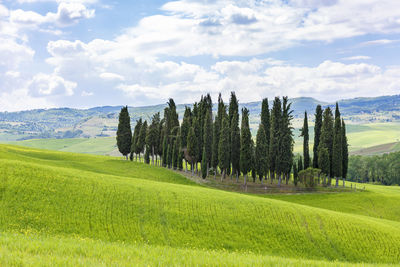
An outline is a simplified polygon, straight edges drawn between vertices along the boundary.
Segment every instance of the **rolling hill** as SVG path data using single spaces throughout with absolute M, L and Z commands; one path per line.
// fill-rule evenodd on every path
M 400 191 L 397 187 L 369 186 L 366 192 L 313 195 L 309 197 L 296 196 L 269 197 L 228 192 L 201 186 L 170 170 L 109 157 L 50 151 L 0 144 L 0 265 L 15 265 L 26 262 L 51 265 L 64 263 L 71 260 L 79 265 L 106 265 L 110 263 L 124 265 L 169 265 L 173 263 L 191 263 L 195 265 L 214 265 L 220 263 L 231 265 L 328 266 L 347 266 L 358 263 L 383 264 L 397 264 L 400 260 L 400 223 L 398 215 Z M 358 208 L 351 209 L 350 201 Z

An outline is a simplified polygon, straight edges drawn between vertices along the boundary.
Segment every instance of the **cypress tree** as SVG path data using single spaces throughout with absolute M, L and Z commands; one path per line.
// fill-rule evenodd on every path
M 141 127 L 139 134 L 138 140 L 136 146 L 137 150 L 136 150 L 139 155 L 139 161 L 140 159 L 140 153 L 143 153 L 145 148 L 146 143 L 147 127 L 147 121 L 144 121 Z
M 146 143 L 145 147 L 144 162 L 144 163 L 149 164 L 150 162 L 150 154 L 149 150 L 150 152 L 150 148 Z
M 252 140 L 251 138 L 251 134 L 249 126 L 249 112 L 247 108 L 243 108 L 242 111 L 241 135 L 240 156 L 240 169 L 244 176 L 244 183 L 246 186 L 247 182 L 247 174 L 251 171 L 252 167 L 252 155 L 253 153 L 251 145 Z
M 348 145 L 346 133 L 346 128 L 344 120 L 342 118 L 342 125 L 341 129 L 342 137 L 342 162 L 342 178 L 345 179 L 347 178 L 348 164 L 349 155 L 348 154 Z
M 212 146 L 212 156 L 211 165 L 214 170 L 214 179 L 215 177 L 217 172 L 218 162 L 218 156 L 219 138 L 219 133 L 218 120 L 218 116 L 215 120 L 214 124 L 213 122 L 213 127 Z
M 313 156 L 313 168 L 319 168 L 318 163 L 318 148 L 320 140 L 321 131 L 322 123 L 322 113 L 323 113 L 321 105 L 317 105 L 316 110 L 315 117 L 314 136 Z
M 236 175 L 236 179 L 238 182 L 238 178 L 240 171 L 240 136 L 239 119 L 239 115 L 238 113 L 234 113 L 232 117 L 231 128 L 230 127 L 231 135 L 231 154 L 232 172 Z
M 201 130 L 200 123 L 199 114 L 197 114 L 197 116 L 193 118 L 193 123 L 192 125 L 194 130 L 195 136 L 197 140 L 196 142 L 197 146 L 197 151 L 196 149 L 197 154 L 195 158 L 196 160 L 195 165 L 196 173 L 197 175 L 198 167 L 198 162 L 201 161 L 202 157 L 202 154 L 199 152 L 203 150 L 201 148 L 200 150 L 201 144 L 200 142 L 201 140 L 200 136 L 201 134 L 200 128 Z
M 268 163 L 267 153 L 267 149 L 266 136 L 264 128 L 264 126 L 261 122 L 260 124 L 257 132 L 256 139 L 255 162 L 257 173 L 261 182 L 263 182 L 263 178 L 265 174 L 266 176 Z
M 198 154 L 198 140 L 196 137 L 194 127 L 193 125 L 192 127 L 190 127 L 187 140 L 187 152 L 190 158 L 190 159 L 192 174 L 193 176 L 194 170 L 194 164 L 197 163 L 197 159 L 196 158 Z
M 179 154 L 178 139 L 177 137 L 175 141 L 174 141 L 172 153 L 172 163 L 173 169 L 177 169 L 178 167 L 178 160 Z
M 271 180 L 271 184 L 273 181 L 277 168 L 276 164 L 278 159 L 277 156 L 279 151 L 280 131 L 280 126 L 281 118 L 282 114 L 281 101 L 279 97 L 275 97 L 272 108 L 271 113 L 270 135 L 269 150 L 269 161 Z
M 150 149 L 149 154 L 151 154 L 152 159 L 152 163 L 154 166 L 154 156 L 156 152 L 159 145 L 158 143 L 160 138 L 159 134 L 160 113 L 157 113 L 153 115 L 151 124 L 148 128 L 148 134 L 146 137 L 146 144 L 148 145 L 149 151 Z
M 264 98 L 262 101 L 261 114 L 261 124 L 263 125 L 265 133 L 266 153 L 265 151 L 267 158 L 267 162 L 266 171 L 265 175 L 267 176 L 269 171 L 269 155 L 270 135 L 270 125 L 271 121 L 269 107 L 268 98 Z
M 168 168 L 171 168 L 172 158 L 172 149 L 173 149 L 171 144 L 167 144 L 167 149 L 166 164 Z
M 190 108 L 189 107 L 185 107 L 185 110 L 183 119 L 181 127 L 181 147 L 182 151 L 187 148 L 187 138 L 189 130 L 192 124 L 192 113 Z M 185 159 L 185 171 L 187 171 L 187 162 Z
M 141 126 L 142 126 L 142 120 L 140 117 L 139 121 L 138 119 L 134 128 L 134 132 L 132 137 L 131 148 L 130 159 L 133 160 L 133 154 L 137 153 L 136 152 L 136 145 L 138 138 Z M 137 157 L 136 155 L 136 159 L 137 161 Z
M 257 169 L 255 155 L 255 144 L 252 138 L 251 140 L 251 156 L 252 154 L 251 161 L 251 174 L 253 179 L 253 183 L 255 183 L 257 176 Z
M 178 153 L 177 157 L 178 161 L 178 166 L 179 170 L 183 170 L 183 154 L 182 143 L 182 139 L 180 135 L 178 139 L 177 137 L 178 145 L 177 143 L 178 150 L 177 148 Z
M 303 137 L 303 151 L 304 165 L 304 169 L 306 169 L 311 166 L 310 165 L 309 145 L 309 140 L 308 123 L 307 112 L 305 112 L 303 126 L 301 130 L 301 135 L 299 135 Z
M 232 122 L 236 123 L 236 122 L 233 117 L 237 115 L 235 114 L 239 114 L 239 105 L 235 92 L 231 92 L 231 95 L 229 104 L 228 113 L 229 125 L 231 133 L 229 138 L 230 140 L 230 149 L 231 147 L 230 156 L 230 166 L 231 164 L 233 165 L 232 160 L 233 157 L 235 157 L 233 154 L 234 146 L 232 138 L 232 129 L 236 127 L 233 124 L 232 126 Z M 231 169 L 231 168 L 228 168 L 228 172 L 230 175 Z M 237 170 L 233 170 L 233 167 L 232 168 L 233 174 Z M 239 123 L 237 120 L 237 125 Z
M 340 116 L 339 116 L 335 119 L 334 136 L 333 142 L 332 157 L 332 165 L 333 175 L 336 179 L 336 188 L 338 185 L 338 181 L 342 174 L 342 167 L 343 163 L 342 156 L 342 140 L 341 123 Z
M 207 156 L 206 149 L 204 146 L 203 151 L 201 166 L 202 177 L 204 180 L 207 176 Z
M 224 116 L 222 123 L 222 128 L 220 134 L 220 138 L 218 148 L 218 152 L 219 168 L 220 168 L 222 172 L 221 177 L 221 181 L 225 177 L 228 166 L 229 168 L 229 164 L 230 158 L 229 160 L 230 144 L 229 140 L 230 132 L 228 118 L 227 114 L 223 114 Z
M 117 145 L 119 150 L 121 154 L 125 156 L 128 161 L 128 154 L 129 154 L 131 150 L 132 138 L 132 133 L 130 123 L 130 118 L 127 105 L 126 107 L 121 108 L 121 110 L 119 116 L 119 120 L 116 139 L 117 139 Z
M 279 147 L 277 160 L 276 167 L 279 177 L 279 186 L 281 183 L 281 178 L 282 176 L 286 179 L 286 184 L 288 184 L 290 172 L 291 172 L 293 159 L 293 137 L 291 123 L 292 118 L 291 104 L 287 101 L 289 101 L 287 96 L 284 96 L 282 103 L 282 116 L 280 125 L 279 138 Z
M 205 117 L 203 135 L 204 133 L 203 140 L 204 145 L 203 150 L 205 150 L 205 163 L 204 167 L 207 169 L 206 171 L 208 176 L 208 168 L 211 166 L 212 153 L 213 129 L 212 114 L 212 110 L 207 110 L 206 116 Z
M 168 148 L 167 136 L 164 136 L 163 140 L 162 153 L 162 164 L 165 168 L 167 166 L 167 162 Z
M 322 145 L 328 149 L 329 158 L 330 164 L 330 171 L 328 175 L 330 177 L 334 176 L 333 175 L 332 170 L 332 154 L 333 146 L 334 126 L 333 117 L 331 109 L 328 107 L 324 110 L 323 115 L 323 120 L 321 130 L 320 142 L 319 145 Z

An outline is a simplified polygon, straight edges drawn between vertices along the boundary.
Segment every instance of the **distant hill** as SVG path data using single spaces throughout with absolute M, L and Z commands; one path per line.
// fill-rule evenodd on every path
M 117 126 L 118 114 L 122 106 L 103 106 L 86 109 L 59 108 L 49 109 L 43 109 L 15 112 L 0 112 L 0 141 L 10 141 L 34 139 L 53 138 L 101 137 L 114 136 Z M 361 98 L 347 99 L 339 101 L 341 112 L 348 122 L 358 124 L 374 122 L 385 122 L 400 121 L 400 95 L 369 98 Z M 335 103 L 330 103 L 324 102 L 308 97 L 291 98 L 294 118 L 295 116 L 294 126 L 298 127 L 305 110 L 312 116 L 317 105 L 319 104 L 325 107 L 329 106 L 334 108 Z M 140 107 L 129 107 L 129 111 L 132 119 L 132 126 L 141 117 L 144 119 L 149 120 L 154 113 L 159 112 L 163 115 L 163 110 L 167 104 L 161 104 L 159 105 Z M 261 108 L 261 101 L 240 104 L 240 108 L 244 106 L 250 110 L 250 119 L 252 130 L 255 130 L 259 122 L 259 116 Z M 185 106 L 192 106 L 192 104 L 178 104 L 177 108 L 180 118 L 182 118 Z

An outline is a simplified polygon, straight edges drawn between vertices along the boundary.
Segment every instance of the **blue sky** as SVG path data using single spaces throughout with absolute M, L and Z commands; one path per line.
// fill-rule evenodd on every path
M 215 100 L 220 91 L 227 99 L 231 90 L 235 90 L 241 102 L 255 101 L 267 97 L 286 95 L 290 97 L 308 96 L 327 101 L 363 96 L 373 96 L 399 94 L 400 87 L 400 1 L 386 0 L 247 0 L 233 1 L 229 0 L 125 1 L 82 0 L 0 0 L 0 111 L 9 111 L 56 107 L 74 107 L 83 108 L 104 105 L 124 105 L 139 106 L 163 103 L 171 96 L 179 103 L 188 103 L 198 100 L 201 94 L 211 93 Z

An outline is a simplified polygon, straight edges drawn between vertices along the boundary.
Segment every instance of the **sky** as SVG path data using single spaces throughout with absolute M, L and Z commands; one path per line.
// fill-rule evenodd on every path
M 0 111 L 14 111 L 41 108 L 64 107 L 84 108 L 109 105 L 143 106 L 164 103 L 171 97 L 178 103 L 190 103 L 198 100 L 202 94 L 210 93 L 215 102 L 220 91 L 227 101 L 231 91 L 235 91 L 240 102 L 258 101 L 263 98 L 286 95 L 290 97 L 312 97 L 324 101 L 333 101 L 348 98 L 400 94 L 400 1 L 394 0 L 229 0 L 189 0 L 167 1 L 154 0 L 116 1 L 94 0 L 0 0 Z

